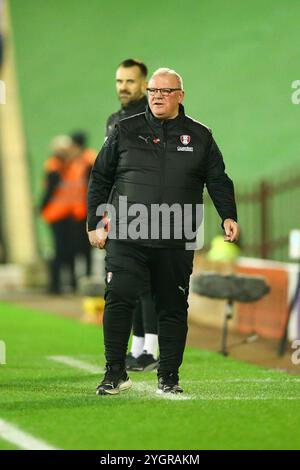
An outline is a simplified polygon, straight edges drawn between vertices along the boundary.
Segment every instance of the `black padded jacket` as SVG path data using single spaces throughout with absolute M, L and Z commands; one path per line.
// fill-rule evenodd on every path
M 146 112 L 120 121 L 111 135 L 106 141 L 99 154 L 92 169 L 88 192 L 88 231 L 94 230 L 102 217 L 102 211 L 96 213 L 98 206 L 109 202 L 116 209 L 118 226 L 130 223 L 135 217 L 118 217 L 120 196 L 127 196 L 128 208 L 135 204 L 143 204 L 150 214 L 152 207 L 163 204 L 170 206 L 176 204 L 181 206 L 188 205 L 197 210 L 197 205 L 203 203 L 203 192 L 205 184 L 222 221 L 229 218 L 237 221 L 237 215 L 233 183 L 226 173 L 222 155 L 209 128 L 185 115 L 184 108 L 180 104 L 179 115 L 174 119 L 163 121 L 156 119 L 147 106 Z M 176 239 L 172 235 L 170 240 L 151 239 L 149 228 L 148 238 L 143 240 L 139 239 L 133 241 L 147 246 L 158 247 L 182 247 L 186 240 L 184 236 L 180 239 Z M 171 233 L 174 234 L 175 225 L 181 222 L 171 215 Z M 146 223 L 145 213 L 140 222 Z

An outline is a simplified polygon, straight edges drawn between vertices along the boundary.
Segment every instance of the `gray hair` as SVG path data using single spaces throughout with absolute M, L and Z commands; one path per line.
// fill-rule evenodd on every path
M 158 68 L 153 74 L 151 78 L 152 78 L 159 75 L 171 75 L 175 76 L 178 82 L 179 87 L 183 90 L 183 80 L 181 76 L 174 70 L 169 68 Z

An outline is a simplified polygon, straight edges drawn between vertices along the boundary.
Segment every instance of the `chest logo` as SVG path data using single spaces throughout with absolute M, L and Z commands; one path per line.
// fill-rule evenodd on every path
M 190 143 L 191 137 L 188 135 L 181 135 L 180 138 L 181 143 L 184 145 L 188 145 Z
M 144 137 L 140 135 L 139 134 L 138 138 L 144 141 L 145 141 L 146 144 L 150 143 L 147 141 L 152 138 L 151 137 L 151 136 Z

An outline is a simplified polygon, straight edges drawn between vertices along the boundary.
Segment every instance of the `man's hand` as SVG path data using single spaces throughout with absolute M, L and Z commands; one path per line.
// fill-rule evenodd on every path
M 225 232 L 224 241 L 227 241 L 232 242 L 237 241 L 239 236 L 240 230 L 238 223 L 231 219 L 225 219 L 225 221 L 223 223 L 224 228 Z
M 98 229 L 88 232 L 88 236 L 90 244 L 94 247 L 96 248 L 103 249 L 105 246 L 108 235 L 107 229 L 103 228 L 98 228 Z

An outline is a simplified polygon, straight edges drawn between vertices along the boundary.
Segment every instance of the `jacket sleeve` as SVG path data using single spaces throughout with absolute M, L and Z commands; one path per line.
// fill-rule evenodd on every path
M 59 172 L 53 171 L 48 173 L 47 173 L 46 177 L 44 193 L 43 193 L 41 202 L 40 207 L 40 211 L 42 211 L 50 201 L 61 180 L 61 178 Z
M 87 202 L 88 204 L 88 215 L 87 219 L 88 231 L 95 230 L 102 218 L 101 214 L 97 215 L 97 210 L 98 206 L 106 203 L 107 202 L 114 183 L 116 170 L 119 158 L 118 141 L 118 130 L 116 127 L 112 134 L 105 142 L 100 152 L 97 157 L 91 172 L 88 188 Z
M 237 221 L 237 211 L 236 207 L 233 182 L 228 176 L 225 171 L 225 167 L 222 154 L 211 134 L 208 150 L 206 165 L 206 186 L 209 194 L 222 221 L 222 227 L 225 219 L 229 218 Z

